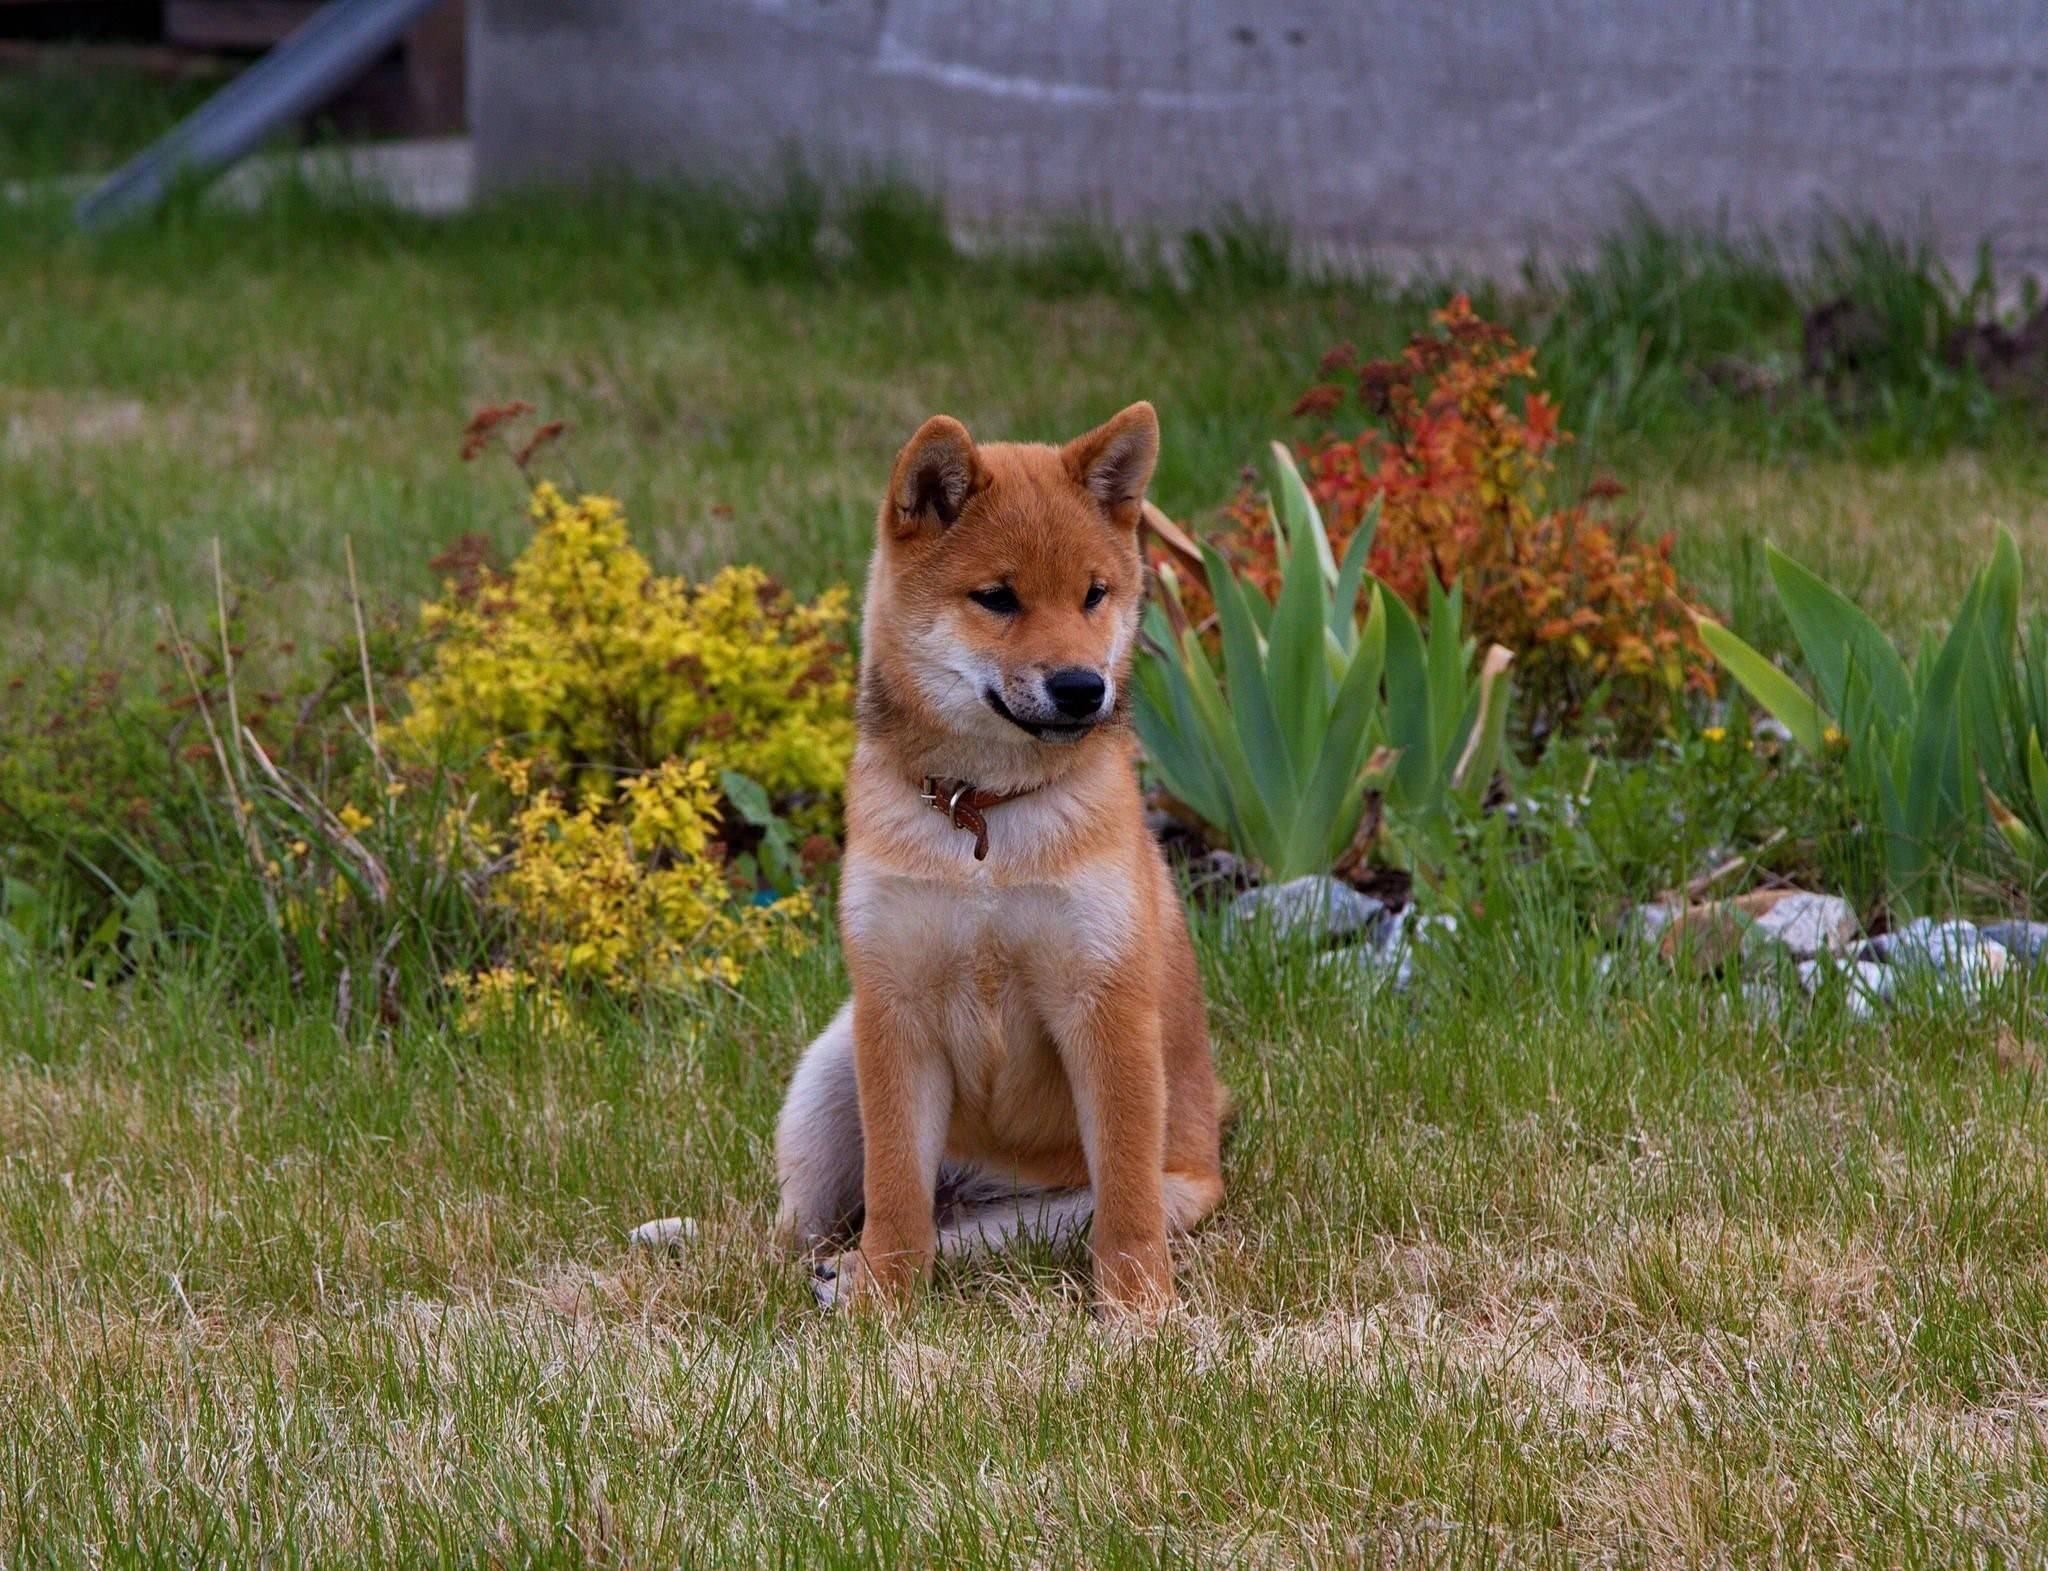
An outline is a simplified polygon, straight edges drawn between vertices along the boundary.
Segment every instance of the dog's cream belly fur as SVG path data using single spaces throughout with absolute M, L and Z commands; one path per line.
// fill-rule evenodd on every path
M 905 1036 L 943 1058 L 953 1085 L 945 1157 L 1034 1184 L 1084 1185 L 1088 1179 L 1076 1102 L 1056 1045 L 1056 1033 L 1075 1011 L 1088 1008 L 1128 949 L 1134 893 L 1129 877 L 1109 865 L 1068 871 L 1060 884 L 943 880 L 850 867 L 843 889 L 848 935 L 857 946 L 873 992 L 903 1023 Z

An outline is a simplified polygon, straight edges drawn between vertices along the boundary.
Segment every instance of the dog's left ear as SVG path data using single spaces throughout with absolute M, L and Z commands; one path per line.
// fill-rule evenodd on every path
M 1157 415 L 1148 401 L 1131 404 L 1101 426 L 1067 443 L 1062 450 L 1063 462 L 1074 479 L 1097 498 L 1115 523 L 1134 530 L 1139 520 L 1141 504 L 1155 466 L 1160 442 Z

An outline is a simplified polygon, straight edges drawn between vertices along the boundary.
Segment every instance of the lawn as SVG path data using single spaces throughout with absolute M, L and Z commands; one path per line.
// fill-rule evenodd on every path
M 770 1125 L 788 1066 L 844 994 L 829 928 L 728 991 L 588 1007 L 559 1022 L 458 1030 L 421 961 L 375 1003 L 362 971 L 319 982 L 199 945 L 118 977 L 0 948 L 0 1549 L 7 1565 L 1090 1564 L 2034 1562 L 2048 1549 L 2048 1131 L 2038 1097 L 2042 1006 L 2022 978 L 1973 1011 L 1928 999 L 1866 1021 L 1831 1003 L 1760 1011 L 1734 986 L 1597 963 L 1599 937 L 1535 870 L 1489 897 L 1405 994 L 1356 988 L 1300 950 L 1198 930 L 1222 1075 L 1239 1100 L 1222 1212 L 1179 1252 L 1184 1312 L 1155 1336 L 1092 1320 L 1082 1261 L 1055 1252 L 956 1269 L 898 1323 L 844 1322 L 814 1310 L 800 1270 L 767 1252 Z M 1062 437 L 1149 396 L 1166 432 L 1155 498 L 1177 518 L 1212 519 L 1338 339 L 1383 354 L 1419 325 L 1446 285 L 1304 278 L 1245 233 L 1140 269 L 1082 235 L 1038 255 L 959 256 L 928 212 L 881 193 L 821 227 L 802 195 L 768 207 L 648 193 L 513 202 L 441 223 L 292 191 L 251 215 L 183 207 L 141 231 L 84 241 L 32 205 L 0 253 L 0 625 L 19 704 L 68 666 L 161 676 L 159 606 L 201 630 L 215 602 L 211 542 L 268 660 L 348 635 L 347 538 L 374 626 L 410 628 L 440 552 L 469 530 L 516 548 L 524 483 L 502 460 L 458 456 L 469 411 L 515 397 L 572 427 L 544 468 L 622 498 L 656 567 L 689 575 L 754 560 L 805 594 L 859 575 L 888 458 L 924 414 L 949 410 L 982 434 Z M 1772 644 L 1755 546 L 1774 539 L 1845 586 L 1902 638 L 1950 612 L 1999 523 L 2048 569 L 2048 499 L 2033 417 L 1949 387 L 1907 388 L 1849 415 L 1796 383 L 1798 316 L 1790 295 L 1691 326 L 1787 378 L 1783 397 L 1748 401 L 1663 367 L 1629 380 L 1566 331 L 1607 310 L 1621 339 L 1718 300 L 1712 257 L 1644 284 L 1481 292 L 1482 304 L 1552 351 L 1578 444 L 1563 480 L 1614 473 L 1708 601 Z M 675 1261 L 629 1251 L 626 1228 L 665 1213 L 697 1224 Z

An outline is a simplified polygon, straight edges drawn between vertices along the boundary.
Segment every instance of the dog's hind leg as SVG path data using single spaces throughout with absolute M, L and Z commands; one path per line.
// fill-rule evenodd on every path
M 1223 1195 L 1223 1186 L 1220 1174 L 1213 1170 L 1185 1170 L 1169 1165 L 1164 1175 L 1163 1190 L 1168 1231 L 1175 1235 L 1187 1234 L 1200 1224 L 1219 1204 Z
M 775 1150 L 780 1199 L 776 1229 L 778 1240 L 801 1252 L 818 1253 L 841 1245 L 854 1235 L 863 1202 L 863 1145 L 858 1091 L 853 1054 L 852 1007 L 850 1000 L 801 1056 L 776 1125 Z
M 1093 1189 L 1005 1188 L 1001 1181 L 980 1175 L 963 1174 L 949 1194 L 943 1179 L 937 1250 L 943 1258 L 957 1258 L 1001 1249 L 1017 1239 L 1062 1244 L 1077 1239 L 1093 1219 L 1094 1201 Z M 1214 1174 L 1168 1170 L 1163 1185 L 1168 1231 L 1179 1236 L 1193 1230 L 1215 1207 L 1223 1195 L 1221 1179 Z
M 1095 1204 L 1091 1189 L 1043 1189 L 1025 1188 L 998 1195 L 969 1193 L 941 1212 L 937 1242 L 940 1257 L 957 1260 L 980 1253 L 998 1251 L 1019 1240 L 1057 1244 L 1073 1242 L 1083 1234 L 1093 1216 Z

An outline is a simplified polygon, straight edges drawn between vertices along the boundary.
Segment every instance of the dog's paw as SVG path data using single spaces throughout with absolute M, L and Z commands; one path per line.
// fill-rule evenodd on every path
M 669 1217 L 647 1221 L 631 1229 L 627 1239 L 631 1246 L 671 1254 L 680 1254 L 687 1243 L 695 1237 L 697 1229 L 695 1219 L 683 1217 Z
M 857 1252 L 849 1250 L 817 1260 L 812 1267 L 811 1284 L 813 1295 L 822 1308 L 846 1311 L 870 1293 L 873 1285 L 867 1281 L 865 1262 Z
M 1174 1317 L 1178 1309 L 1178 1300 L 1170 1290 L 1118 1298 L 1100 1298 L 1092 1310 L 1098 1324 L 1111 1329 L 1142 1332 L 1158 1329 Z
M 811 1266 L 811 1295 L 821 1309 L 850 1309 L 860 1289 L 860 1258 L 849 1248 L 845 1255 L 827 1256 Z
M 838 1275 L 838 1260 L 834 1258 L 813 1263 L 810 1281 L 811 1290 L 814 1298 L 820 1307 L 828 1310 L 839 1309 L 842 1305 Z
M 1106 1241 L 1098 1241 L 1093 1252 L 1098 1317 L 1127 1325 L 1157 1325 L 1172 1312 L 1176 1299 L 1170 1254 L 1163 1240 L 1141 1240 L 1121 1249 Z

